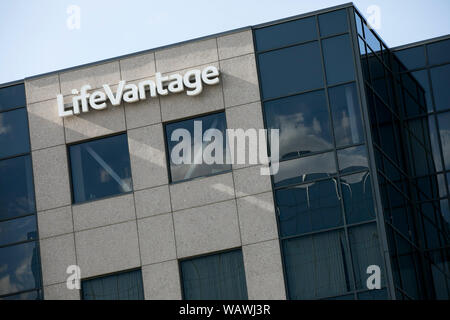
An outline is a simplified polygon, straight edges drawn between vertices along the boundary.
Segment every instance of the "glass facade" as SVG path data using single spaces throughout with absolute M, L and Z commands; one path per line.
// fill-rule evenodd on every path
M 42 299 L 42 287 L 35 200 L 27 113 L 24 84 L 18 84 L 0 88 L 0 222 L 0 300 L 37 299 Z

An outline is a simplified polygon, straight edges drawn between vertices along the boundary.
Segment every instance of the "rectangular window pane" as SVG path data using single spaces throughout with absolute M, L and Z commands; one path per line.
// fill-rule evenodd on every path
M 284 255 L 287 283 L 289 290 L 290 299 L 297 300 L 314 299 L 345 294 L 351 290 L 353 286 L 350 273 L 350 260 L 346 244 L 345 236 L 343 231 L 334 231 L 316 235 L 303 237 L 296 239 L 283 240 Z
M 261 84 L 264 99 L 274 98 L 321 88 L 323 87 L 323 74 L 319 46 L 317 42 L 314 42 L 306 44 L 269 52 L 258 55 Z
M 358 299 L 361 300 L 388 300 L 388 296 L 387 289 L 379 289 L 381 290 L 376 289 L 374 290 L 372 290 L 361 293 L 358 294 Z
M 267 129 L 280 129 L 280 138 L 279 142 L 280 154 L 280 159 L 287 159 L 310 153 L 331 149 L 333 146 L 331 136 L 331 129 L 328 110 L 325 97 L 324 91 L 320 91 L 309 93 L 268 102 L 264 104 L 264 109 L 266 117 Z
M 2 279 L 2 283 L 0 286 L 0 295 L 4 295 L 36 288 L 40 288 L 40 265 L 38 253 L 37 243 L 33 241 L 28 243 L 17 245 L 0 248 L 1 265 L 0 272 L 0 279 Z
M 341 186 L 346 217 L 348 224 L 358 223 L 375 219 L 375 214 L 372 191 L 370 172 L 365 172 L 343 177 L 341 177 Z
M 322 37 L 327 36 L 335 34 L 347 32 L 348 30 L 347 13 L 345 8 L 341 10 L 335 11 L 325 14 L 319 15 L 319 19 L 320 33 Z
M 432 156 L 434 164 L 434 170 L 432 171 L 438 172 L 443 170 L 442 167 L 442 162 L 440 152 L 440 146 L 438 138 L 438 135 L 436 127 L 435 118 L 434 116 L 430 116 L 428 119 L 429 129 L 430 135 Z
M 182 121 L 168 124 L 165 127 L 167 142 L 167 148 L 170 159 L 170 173 L 172 182 L 176 182 L 219 173 L 231 170 L 231 165 L 226 163 L 227 149 L 226 132 L 227 126 L 226 124 L 225 113 L 219 113 Z M 208 164 L 205 160 L 205 155 L 210 156 L 214 159 L 213 163 Z M 199 142 L 195 144 L 196 136 L 197 135 Z M 211 134 L 213 139 L 205 138 Z M 195 148 L 200 145 L 202 148 Z
M 278 48 L 315 39 L 317 38 L 316 21 L 314 16 L 310 18 L 302 19 L 284 23 L 255 30 L 256 46 L 257 50 L 260 51 Z
M 354 83 L 336 87 L 334 87 L 329 89 L 329 96 L 335 133 L 336 145 L 338 147 L 355 144 L 362 143 L 364 140 L 360 107 L 356 91 L 356 87 Z
M 374 265 L 379 267 L 381 271 L 381 286 L 384 286 L 386 277 L 384 270 L 383 262 L 379 245 L 379 239 L 377 231 L 376 224 L 369 224 L 352 228 L 349 229 L 349 238 L 355 275 L 356 285 L 356 289 L 368 289 L 366 283 L 369 276 L 367 273 L 367 267 Z
M 0 300 L 41 300 L 42 298 L 41 291 L 39 290 L 33 290 L 35 291 L 30 291 L 18 294 L 5 296 L 6 297 L 1 297 Z
M 36 219 L 35 215 L 25 217 L 1 222 L 0 223 L 0 246 L 2 246 L 28 240 L 37 240 L 37 232 Z
M 333 151 L 328 153 L 322 154 L 281 162 L 278 173 L 272 177 L 273 179 L 275 187 L 280 187 L 288 185 L 303 183 L 314 180 L 330 177 L 336 173 L 336 166 Z
M 352 45 L 350 41 L 349 35 L 343 35 L 341 36 L 335 37 L 323 40 L 322 42 L 327 80 L 328 85 L 332 85 L 338 83 L 350 81 L 355 79 L 355 73 L 352 49 Z
M 28 121 L 26 108 L 22 108 L 16 110 L 0 113 L 0 158 L 3 158 L 25 153 L 29 152 L 30 148 L 28 128 Z
M 87 142 L 69 146 L 70 161 L 74 203 L 88 201 L 132 191 L 130 160 L 128 148 L 127 135 L 122 134 L 113 137 L 103 138 Z
M 245 274 L 241 249 L 229 252 L 223 253 L 182 261 L 180 265 L 182 275 L 184 299 L 189 300 L 248 300 Z
M 367 148 L 364 146 L 355 147 L 345 149 L 337 151 L 340 171 L 342 173 L 349 173 L 368 169 L 368 163 Z
M 420 47 L 416 47 L 397 51 L 394 54 L 407 69 L 414 69 L 423 67 L 426 65 L 425 56 L 425 48 L 422 46 L 418 46 Z
M 441 137 L 442 149 L 444 155 L 445 167 L 448 170 L 450 170 L 450 112 L 449 112 L 442 114 L 438 115 L 438 121 L 440 136 Z
M 11 86 L 0 89 L 0 111 L 4 111 L 18 107 L 26 107 L 25 91 L 24 84 L 19 84 L 17 85 Z
M 450 40 L 446 40 L 444 41 L 436 42 L 436 43 L 428 45 L 427 47 L 428 51 L 428 57 L 429 63 L 430 65 L 446 63 L 446 62 L 450 62 Z
M 450 109 L 450 92 L 449 88 L 450 78 L 450 64 L 430 69 L 431 77 L 432 84 L 436 110 L 443 110 Z
M 425 100 L 423 102 L 423 97 L 419 99 L 422 104 L 426 102 L 426 108 L 430 113 L 433 109 L 433 105 L 431 95 L 431 90 L 428 78 L 428 71 L 426 70 L 422 70 L 420 71 L 414 72 L 410 75 L 418 81 L 419 85 L 417 89 L 418 89 L 419 93 L 419 97 L 421 97 L 425 96 Z
M 0 161 L 0 220 L 2 220 L 25 215 L 35 212 L 35 204 L 33 178 L 32 171 L 31 159 L 28 155 Z
M 328 229 L 342 225 L 343 221 L 340 204 L 336 179 L 314 182 L 292 188 L 277 190 L 275 194 L 280 226 L 280 232 L 282 237 L 305 234 L 314 231 Z
M 134 271 L 128 272 L 87 280 L 82 280 L 82 300 L 144 300 L 144 296 L 141 270 L 136 270 Z

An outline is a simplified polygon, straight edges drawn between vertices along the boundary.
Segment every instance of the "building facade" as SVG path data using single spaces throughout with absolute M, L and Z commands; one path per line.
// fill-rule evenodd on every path
M 0 299 L 450 299 L 450 213 L 449 209 L 450 167 L 450 36 L 393 49 L 389 49 L 351 3 L 311 13 L 30 78 L 0 86 Z M 195 135 L 200 122 L 200 138 L 210 129 L 223 133 L 228 129 L 279 129 L 279 171 L 273 175 L 262 175 L 260 164 L 182 164 L 170 157 L 178 149 L 172 138 L 180 129 Z M 140 93 L 151 96 L 134 103 L 108 101 L 103 107 L 89 99 L 90 105 L 82 105 L 83 85 L 92 98 L 97 90 L 118 92 L 122 82 L 149 85 Z M 375 289 L 369 286 L 370 267 L 378 267 L 380 280 Z M 178 86 L 158 86 L 158 82 L 185 76 Z M 79 289 L 74 284 L 78 271 L 82 282 Z M 219 83 L 213 83 L 215 69 L 219 70 Z M 76 114 L 61 117 L 61 109 Z M 193 142 L 191 155 L 195 158 L 197 148 Z

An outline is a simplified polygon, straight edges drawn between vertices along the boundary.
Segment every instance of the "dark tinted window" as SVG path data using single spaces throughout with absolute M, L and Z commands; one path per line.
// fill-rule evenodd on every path
M 355 79 L 355 74 L 351 43 L 348 35 L 344 35 L 336 37 L 322 40 L 327 81 L 329 85 L 337 84 L 337 83 L 350 81 Z
M 438 121 L 441 140 L 444 156 L 445 168 L 450 171 L 450 156 L 448 156 L 448 150 L 450 150 L 450 112 L 449 112 L 442 114 L 438 115 Z
M 433 106 L 431 96 L 431 92 L 428 78 L 428 74 L 427 70 L 420 70 L 422 71 L 418 71 L 411 73 L 412 77 L 418 81 L 419 85 L 417 88 L 418 90 L 419 100 L 421 104 L 426 103 L 426 107 L 428 111 L 432 111 Z
M 29 240 L 33 240 L 37 239 L 36 219 L 35 215 L 0 222 L 0 246 L 16 243 Z
M 430 69 L 433 89 L 436 110 L 444 110 L 450 108 L 450 92 L 449 88 L 450 78 L 450 64 L 447 65 Z
M 426 64 L 425 53 L 425 49 L 422 45 L 418 47 L 396 51 L 394 54 L 407 69 L 414 69 L 424 67 Z
M 130 163 L 127 138 L 126 134 L 122 134 L 116 136 L 105 138 L 95 140 L 70 146 L 69 148 L 71 171 L 73 190 L 73 199 L 74 203 L 87 201 L 132 191 Z
M 348 32 L 347 14 L 345 9 L 342 10 L 340 10 L 325 14 L 319 15 L 319 19 L 320 31 L 322 37 L 340 33 Z
M 368 169 L 368 163 L 367 150 L 365 146 L 354 147 L 340 150 L 336 153 L 338 154 L 339 169 L 341 173 L 348 173 Z
M 246 282 L 242 254 L 241 249 L 229 252 L 223 253 L 182 261 L 180 265 L 182 275 L 184 299 L 189 300 L 248 300 Z
M 358 294 L 358 299 L 361 300 L 388 300 L 388 294 L 386 289 L 381 289 L 379 290 L 375 289 L 377 290 L 372 290 L 361 293 Z
M 322 63 L 321 62 L 319 46 L 317 42 L 306 44 L 265 53 L 258 56 L 261 83 L 264 99 L 273 98 L 319 88 L 323 87 Z
M 278 173 L 272 177 L 275 186 L 278 187 L 295 184 L 302 183 L 313 180 L 326 178 L 336 173 L 336 169 L 334 155 L 332 152 L 322 154 L 285 161 L 281 162 Z
M 323 91 L 314 92 L 295 96 L 264 103 L 264 109 L 266 117 L 267 129 L 279 129 L 280 138 L 279 142 L 280 152 L 280 159 L 285 159 L 305 154 L 330 149 L 333 147 L 331 136 L 331 132 L 328 109 L 326 103 L 325 95 Z
M 329 89 L 329 96 L 334 126 L 336 143 L 337 147 L 360 143 L 364 141 L 360 108 L 356 91 L 356 87 L 354 83 L 351 84 L 335 87 Z
M 310 236 L 302 237 L 298 239 L 287 240 L 283 241 L 284 254 L 286 275 L 290 298 L 295 300 L 312 299 L 341 295 L 350 291 L 352 284 L 351 276 L 349 268 L 350 260 L 343 231 L 334 231 Z
M 28 125 L 27 112 L 25 108 L 21 108 L 16 110 L 0 113 L 0 158 L 3 158 L 28 152 L 30 148 L 29 141 Z
M 444 41 L 438 42 L 427 46 L 428 52 L 428 57 L 429 63 L 430 65 L 439 64 L 450 62 L 450 40 L 446 40 Z
M 311 183 L 287 189 L 276 190 L 276 201 L 279 217 L 281 235 L 282 237 L 298 235 L 331 228 L 339 226 L 343 224 L 343 220 L 340 205 L 337 183 L 335 179 L 330 179 Z
M 144 298 L 142 279 L 141 270 L 135 270 L 137 271 L 126 272 L 118 274 L 82 281 L 82 300 L 143 300 Z
M 0 286 L 0 295 L 29 290 L 40 286 L 40 264 L 38 256 L 38 252 L 37 243 L 33 241 L 28 243 L 17 245 L 0 248 L 1 265 L 0 272 L 0 279 L 5 279 Z
M 5 296 L 6 297 L 1 297 L 0 300 L 38 300 L 42 299 L 41 292 L 42 291 L 35 290 L 34 291 L 30 291 L 18 294 Z
M 167 141 L 167 148 L 170 159 L 170 165 L 171 181 L 175 182 L 213 174 L 217 174 L 231 169 L 231 165 L 226 163 L 226 122 L 224 113 L 220 113 L 210 115 L 168 124 L 165 126 Z M 194 142 L 194 131 L 198 132 L 204 140 L 206 133 L 214 132 L 222 134 L 216 138 L 214 137 L 211 142 L 203 140 L 203 155 L 201 150 L 196 150 Z M 208 164 L 203 157 L 207 154 L 215 158 L 214 163 Z M 187 157 L 182 163 L 177 164 L 176 158 L 182 158 Z M 214 151 L 210 148 L 216 147 Z M 193 127 L 197 127 L 196 131 Z
M 18 107 L 22 107 L 26 106 L 26 104 L 24 84 L 18 84 L 20 85 L 11 86 L 3 88 L 0 88 L 0 111 L 3 111 Z
M 302 19 L 284 23 L 255 30 L 256 46 L 257 50 L 260 51 L 282 47 L 298 43 L 316 39 L 317 37 L 316 21 L 314 17 Z
M 373 203 L 371 179 L 370 174 L 367 172 L 341 177 L 341 188 L 343 196 L 344 207 L 348 224 L 351 224 L 375 219 L 375 215 Z
M 0 220 L 1 220 L 33 213 L 35 209 L 34 188 L 33 183 L 32 168 L 30 156 L 28 155 L 0 161 Z

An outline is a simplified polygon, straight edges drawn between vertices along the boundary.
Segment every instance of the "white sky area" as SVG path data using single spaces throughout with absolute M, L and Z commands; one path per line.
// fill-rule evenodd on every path
M 187 40 L 296 15 L 345 3 L 341 0 L 192 0 L 188 1 L 174 0 L 166 1 L 142 0 L 82 0 L 0 0 L 0 83 L 21 79 L 38 74 L 49 72 Z M 377 31 L 388 46 L 392 47 L 449 34 L 450 27 L 450 0 L 355 0 L 354 3 L 367 19 L 371 15 L 366 11 L 370 6 L 377 5 L 380 9 L 381 28 Z M 80 8 L 79 25 L 68 10 L 72 4 Z

